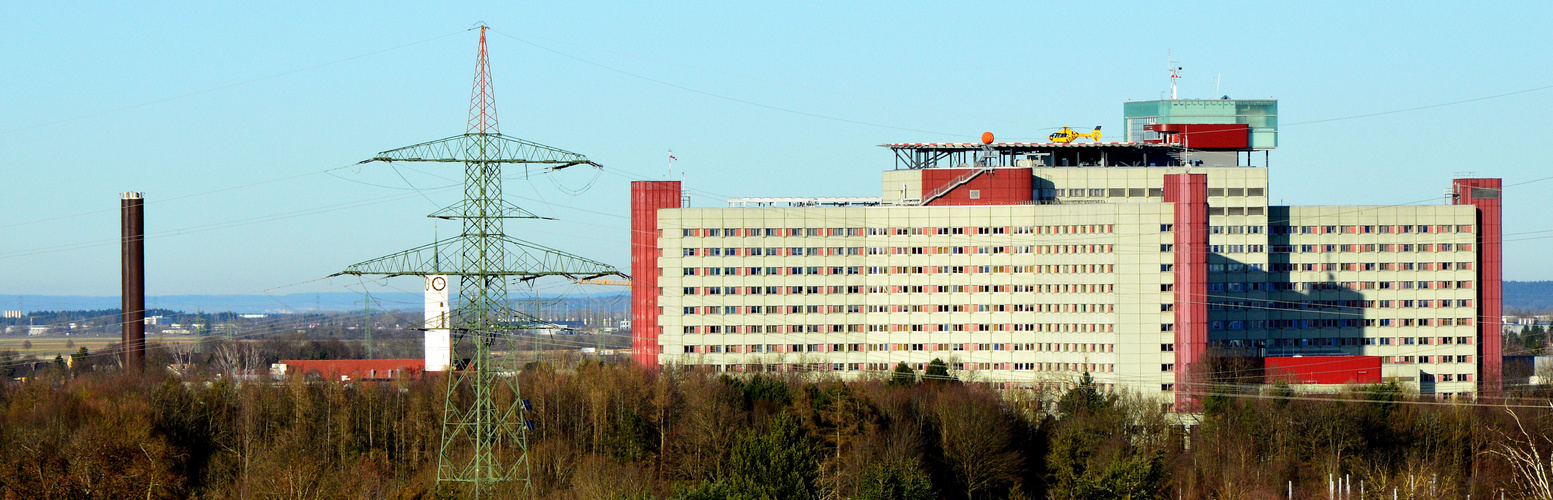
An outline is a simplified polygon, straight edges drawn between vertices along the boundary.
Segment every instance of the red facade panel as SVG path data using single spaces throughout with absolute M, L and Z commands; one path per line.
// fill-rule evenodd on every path
M 1145 126 L 1148 130 L 1160 132 L 1162 136 L 1160 143 L 1181 145 L 1183 147 L 1194 149 L 1234 149 L 1238 150 L 1249 149 L 1250 130 L 1247 124 L 1153 124 Z
M 1495 178 L 1454 179 L 1453 188 L 1455 204 L 1477 206 L 1477 232 L 1478 258 L 1477 277 L 1479 369 L 1478 386 L 1481 397 L 1493 398 L 1500 395 L 1502 387 L 1502 369 L 1503 357 L 1501 333 L 1502 327 L 1502 180 Z
M 1281 381 L 1295 384 L 1371 384 L 1381 382 L 1381 358 L 1370 356 L 1303 356 L 1299 357 L 1271 357 L 1264 360 L 1268 383 Z
M 658 210 L 664 208 L 677 208 L 681 206 L 681 183 L 677 181 L 636 181 L 631 183 L 632 268 L 632 344 L 633 360 L 640 366 L 651 368 L 657 366 L 660 349 L 658 341 L 662 329 L 658 323 L 660 287 L 658 281 L 660 271 L 658 261 L 661 254 L 658 242 L 661 232 L 658 226 Z
M 955 187 L 927 204 L 929 206 L 1001 205 L 1021 204 L 1033 200 L 1033 171 L 1029 168 L 996 168 L 975 176 L 965 183 Z M 964 177 L 972 174 L 980 169 L 968 168 L 922 170 L 921 186 L 922 196 L 926 197 L 936 190 L 959 182 Z
M 1208 325 L 1208 213 L 1206 174 L 1166 174 L 1164 178 L 1164 201 L 1174 204 L 1174 340 L 1176 364 L 1175 375 L 1175 407 L 1177 412 L 1196 412 L 1200 405 L 1193 379 L 1194 368 L 1198 367 L 1206 354 Z

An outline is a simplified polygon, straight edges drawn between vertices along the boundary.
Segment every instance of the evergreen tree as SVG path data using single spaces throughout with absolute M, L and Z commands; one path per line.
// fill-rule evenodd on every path
M 938 383 L 958 381 L 949 374 L 947 366 L 941 359 L 935 358 L 929 364 L 924 371 L 923 376 L 923 380 Z
M 892 373 L 889 383 L 890 386 L 910 386 L 917 384 L 917 377 L 915 371 L 904 362 L 899 362 Z
M 929 500 L 937 498 L 932 489 L 931 479 L 914 463 L 898 463 L 879 461 L 866 468 L 860 475 L 860 486 L 856 498 L 860 500 Z
M 1528 354 L 1542 354 L 1547 340 L 1547 333 L 1545 328 L 1540 325 L 1530 325 L 1525 328 L 1521 336 L 1521 340 L 1524 347 Z
M 80 347 L 77 353 L 73 354 L 70 364 L 74 372 L 90 371 L 90 355 L 88 349 L 85 347 Z
M 807 499 L 816 497 L 814 481 L 818 471 L 818 449 L 799 426 L 795 418 L 785 413 L 773 419 L 765 430 L 752 429 L 743 434 L 731 453 L 728 481 L 729 499 Z
M 1089 373 L 1085 371 L 1082 375 L 1078 386 L 1064 394 L 1057 407 L 1058 413 L 1061 417 L 1066 418 L 1081 415 L 1097 413 L 1110 408 L 1114 401 L 1113 397 L 1102 395 L 1095 388 L 1092 377 Z

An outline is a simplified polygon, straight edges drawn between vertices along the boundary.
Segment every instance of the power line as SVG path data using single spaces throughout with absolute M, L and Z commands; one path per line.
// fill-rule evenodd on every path
M 966 137 L 968 134 L 960 134 L 922 130 L 838 117 L 767 104 L 697 89 L 646 76 L 598 63 L 562 52 L 504 32 L 492 29 L 492 31 L 517 41 L 557 55 L 606 70 L 653 83 L 709 97 L 766 109 L 815 118 L 851 124 L 953 137 Z
M 460 30 L 417 41 L 299 68 L 250 79 L 168 97 L 57 120 L 0 131 L 1 135 L 55 125 L 169 102 L 260 82 L 368 57 L 446 38 L 463 33 L 467 30 Z
M 1547 85 L 1533 88 L 1492 95 L 1434 104 L 1371 113 L 1290 123 L 1282 124 L 1286 127 L 1349 120 L 1409 112 L 1444 107 L 1473 102 L 1489 100 L 1552 89 L 1553 85 Z

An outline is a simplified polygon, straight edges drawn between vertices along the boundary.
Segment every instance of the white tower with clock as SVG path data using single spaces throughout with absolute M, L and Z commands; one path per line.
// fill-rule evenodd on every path
M 447 371 L 451 365 L 452 347 L 450 324 L 450 295 L 447 275 L 427 275 L 425 279 L 425 372 Z

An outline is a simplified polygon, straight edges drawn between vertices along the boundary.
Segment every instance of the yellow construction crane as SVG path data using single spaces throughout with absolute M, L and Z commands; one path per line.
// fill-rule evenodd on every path
M 601 278 L 594 278 L 592 279 L 578 279 L 575 284 L 584 285 L 622 286 L 631 286 L 632 282 L 628 280 L 607 279 Z
M 1049 139 L 1053 142 L 1057 143 L 1066 144 L 1071 143 L 1079 138 L 1090 138 L 1097 142 L 1101 140 L 1101 126 L 1096 126 L 1092 133 L 1080 133 L 1068 127 L 1064 127 L 1059 131 L 1049 135 Z

